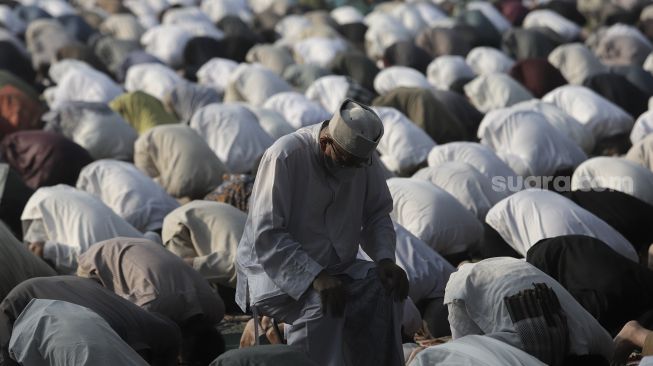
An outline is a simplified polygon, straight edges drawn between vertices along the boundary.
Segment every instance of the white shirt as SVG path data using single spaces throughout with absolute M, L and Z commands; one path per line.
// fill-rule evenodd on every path
M 387 14 L 377 14 L 377 12 L 372 12 L 365 18 L 365 22 L 368 28 L 365 34 L 365 43 L 367 55 L 373 60 L 382 59 L 385 49 L 397 42 L 410 40 L 414 37 L 409 30 L 405 28 L 401 21 Z
M 110 209 L 98 198 L 90 194 L 65 185 L 39 188 L 29 199 L 21 216 L 25 233 L 25 242 L 45 241 L 44 258 L 52 261 L 59 273 L 73 273 L 77 267 L 77 256 L 89 248 L 92 244 L 119 236 L 138 238 L 143 238 L 142 234 Z
M 409 178 L 391 178 L 387 182 L 393 201 L 393 210 L 391 214 L 393 219 L 440 254 L 445 255 L 460 253 L 479 242 L 483 235 L 483 228 L 481 222 L 459 202 L 451 195 L 442 189 L 426 181 Z
M 517 157 L 524 165 L 525 170 L 521 171 L 514 166 L 510 165 L 517 173 L 523 176 L 551 176 L 560 170 L 574 168 L 586 160 L 586 156 L 577 144 L 551 126 L 544 116 L 536 112 L 506 108 L 487 113 L 478 128 L 478 136 L 483 144 L 487 145 L 501 156 L 511 155 Z
M 634 123 L 633 118 L 621 108 L 590 89 L 582 86 L 566 85 L 557 88 L 545 95 L 542 99 L 545 102 L 552 103 L 572 116 L 591 130 L 596 140 L 600 140 L 604 138 L 613 136 L 624 133 L 629 133 Z
M 476 108 L 483 113 L 496 109 L 508 107 L 523 101 L 529 100 L 534 98 L 530 92 L 523 86 L 506 74 L 498 73 L 494 73 L 479 76 L 464 86 L 465 93 Z
M 273 110 L 283 115 L 287 122 L 295 129 L 297 129 L 308 126 L 330 119 L 332 115 L 319 104 L 309 99 L 302 94 L 295 92 L 285 92 L 276 94 L 267 100 L 263 105 L 264 108 Z
M 499 340 L 495 339 L 490 336 L 478 335 L 469 335 L 450 342 L 427 348 L 419 353 L 410 366 L 453 365 L 501 366 L 544 366 L 546 365 L 533 356 L 519 349 Z
M 627 159 L 634 162 L 639 164 L 653 171 L 653 135 L 649 135 L 643 139 L 632 146 L 625 157 Z
M 309 37 L 293 44 L 293 50 L 295 54 L 295 58 L 299 63 L 306 64 L 313 64 L 324 68 L 328 67 L 329 64 L 338 53 L 344 51 L 347 47 L 346 42 L 339 38 L 313 37 Z
M 447 285 L 444 302 L 449 305 L 449 317 L 454 341 L 465 336 L 475 334 L 486 334 L 521 349 L 522 344 L 504 303 L 505 297 L 514 295 L 520 291 L 532 288 L 534 283 L 544 283 L 555 292 L 566 315 L 569 332 L 570 353 L 579 355 L 592 354 L 599 354 L 609 359 L 612 355 L 613 345 L 609 333 L 556 281 L 527 262 L 513 258 L 498 257 L 484 260 L 477 263 L 464 264 L 458 271 L 452 274 Z
M 650 204 L 653 204 L 653 172 L 639 164 L 626 159 L 615 157 L 595 157 L 580 165 L 575 171 L 572 177 L 571 185 L 573 190 L 592 189 L 613 189 L 630 195 Z
M 280 93 L 289 92 L 293 89 L 286 81 L 272 71 L 258 64 L 240 64 L 233 72 L 229 80 L 230 87 L 235 88 L 242 99 L 254 106 L 261 106 L 274 95 Z
M 69 365 L 86 366 L 111 366 L 115 365 L 134 366 L 148 366 L 147 362 L 127 344 L 119 336 L 104 319 L 86 307 L 58 300 L 32 299 L 14 323 L 9 346 L 9 350 L 11 357 L 22 365 L 39 366 L 65 366 Z
M 256 115 L 260 125 L 274 140 L 291 133 L 295 131 L 295 130 L 285 119 L 279 112 L 269 109 L 257 107 L 250 107 L 249 109 Z
M 528 13 L 524 19 L 523 23 L 523 27 L 527 29 L 531 28 L 542 27 L 549 29 L 568 42 L 577 39 L 581 32 L 581 27 L 559 14 L 551 10 L 545 9 L 535 10 Z
M 591 51 L 588 47 L 580 43 L 573 43 L 559 46 L 552 51 L 548 56 L 548 60 L 552 65 L 558 69 L 569 83 L 575 85 L 581 85 L 588 77 L 609 71 Z
M 334 9 L 330 13 L 330 15 L 338 24 L 342 25 L 356 23 L 362 23 L 364 19 L 363 15 L 356 7 L 350 6 L 344 5 L 346 6 L 340 6 Z
M 443 298 L 445 286 L 449 278 L 450 274 L 456 270 L 451 264 L 424 242 L 412 234 L 400 224 L 393 222 L 397 237 L 395 257 L 396 263 L 406 272 L 410 286 L 409 287 L 409 296 L 412 302 L 416 303 L 424 299 Z M 361 248 L 358 257 L 367 260 L 371 260 Z
M 350 170 L 346 175 L 342 171 L 331 173 L 327 170 L 325 157 L 319 146 L 319 134 L 323 124 L 317 124 L 281 138 L 264 154 L 257 175 L 250 203 L 250 209 L 242 240 L 239 245 L 237 257 L 238 275 L 237 302 L 244 310 L 249 293 L 249 303 L 253 304 L 261 300 L 284 293 L 295 299 L 299 298 L 322 270 L 346 271 L 354 263 L 360 245 L 377 262 L 383 259 L 394 259 L 396 237 L 389 214 L 392 209 L 392 199 L 385 182 L 379 160 L 373 157 L 372 166 Z M 355 279 L 365 277 L 368 268 L 364 268 L 364 273 L 346 273 Z
M 425 76 L 420 72 L 412 68 L 404 66 L 391 66 L 380 71 L 376 76 L 374 80 L 374 88 L 379 95 L 385 94 L 396 88 L 403 87 L 430 89 L 431 86 Z
M 514 64 L 515 61 L 499 50 L 495 48 L 482 46 L 484 47 L 475 47 L 474 49 L 470 50 L 466 57 L 466 62 L 476 74 L 480 75 L 484 74 L 501 73 L 507 73 Z
M 172 68 L 178 68 L 184 65 L 184 57 L 183 53 L 186 45 L 193 37 L 200 36 L 205 36 L 220 40 L 225 36 L 211 23 L 203 23 L 187 22 L 185 23 L 158 25 L 148 29 L 141 37 L 140 41 L 144 46 L 146 51 L 155 56 Z
M 230 77 L 239 65 L 234 61 L 229 59 L 217 58 L 212 58 L 199 68 L 196 74 L 199 84 L 213 87 L 215 89 L 221 94 L 223 95 L 228 86 Z
M 99 160 L 88 165 L 81 170 L 76 187 L 81 190 L 93 194 L 99 198 L 116 213 L 134 227 L 142 232 L 155 231 L 162 227 L 164 217 L 180 205 L 163 188 L 131 163 L 112 160 Z
M 219 1 L 205 0 L 201 0 L 201 10 L 208 15 L 212 22 L 216 23 L 226 16 L 230 15 L 239 17 L 242 20 L 247 23 L 251 22 L 253 17 L 252 12 L 249 8 L 247 0 L 223 0 Z
M 177 83 L 185 82 L 183 78 L 170 68 L 164 65 L 157 63 L 145 63 L 132 66 L 127 70 L 125 82 L 125 89 L 129 92 L 133 92 L 139 90 L 151 95 L 163 102 L 167 96 Z
M 440 163 L 434 166 L 423 168 L 413 175 L 413 179 L 419 179 L 427 181 L 445 190 L 453 196 L 478 219 L 484 223 L 487 212 L 498 202 L 507 197 L 510 193 L 506 191 L 497 190 L 493 185 L 491 180 L 472 166 L 463 162 L 450 161 Z
M 380 159 L 390 171 L 398 172 L 411 169 L 426 161 L 429 153 L 436 144 L 432 138 L 401 112 L 394 108 L 388 107 L 374 107 L 373 109 L 378 115 L 382 122 L 385 131 L 377 147 L 381 155 Z
M 466 63 L 465 58 L 455 55 L 444 55 L 436 58 L 427 66 L 427 79 L 431 85 L 439 89 L 449 90 L 452 84 L 456 81 L 462 79 L 470 79 L 474 78 L 475 74 L 471 67 Z
M 638 117 L 631 131 L 630 136 L 630 140 L 633 145 L 642 140 L 648 135 L 653 132 L 653 110 L 649 110 Z
M 529 248 L 543 239 L 566 235 L 584 235 L 600 239 L 617 252 L 627 258 L 637 262 L 638 256 L 632 245 L 618 232 L 602 220 L 565 197 L 551 191 L 536 189 L 528 189 L 512 195 L 496 204 L 488 213 L 486 217 L 487 224 L 494 228 L 507 243 L 520 254 L 525 257 Z
M 592 131 L 573 117 L 552 103 L 548 103 L 535 99 L 518 103 L 509 108 L 513 110 L 526 110 L 536 112 L 544 116 L 547 121 L 558 131 L 572 140 L 587 154 L 591 153 L 594 149 L 595 141 Z
M 58 82 L 54 93 L 53 100 L 49 107 L 54 109 L 63 103 L 69 101 L 81 101 L 107 103 L 123 93 L 123 89 L 105 74 L 90 67 L 69 68 Z
M 138 137 L 138 133 L 118 114 L 110 109 L 106 104 L 94 103 L 88 103 L 67 102 L 59 105 L 58 109 L 52 110 L 43 116 L 44 120 L 55 129 L 87 150 L 94 159 L 101 159 L 106 158 L 122 160 L 132 160 L 134 143 Z
M 246 173 L 251 171 L 256 161 L 273 142 L 273 140 L 258 123 L 256 115 L 244 106 L 236 104 L 217 104 L 213 103 L 197 110 L 190 121 L 190 126 L 202 136 L 209 146 L 226 166 L 229 172 L 236 173 Z
M 510 179 L 517 180 L 517 174 L 488 147 L 478 143 L 468 142 L 452 142 L 434 147 L 428 155 L 428 166 L 436 166 L 443 162 L 456 161 L 469 164 L 475 168 L 489 179 L 492 180 L 496 177 L 501 177 L 505 180 Z
M 324 109 L 330 113 L 336 113 L 342 102 L 346 99 L 350 84 L 347 77 L 338 75 L 327 75 L 319 78 L 312 83 L 305 92 L 306 97 L 320 104 Z

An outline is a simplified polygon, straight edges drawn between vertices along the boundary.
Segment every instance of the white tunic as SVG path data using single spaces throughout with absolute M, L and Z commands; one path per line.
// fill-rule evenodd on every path
M 573 43 L 559 46 L 552 51 L 548 56 L 548 60 L 552 65 L 558 69 L 569 83 L 575 85 L 581 85 L 585 80 L 591 76 L 609 71 L 591 51 L 588 47 L 580 43 Z
M 319 104 L 309 99 L 302 94 L 295 92 L 284 92 L 276 94 L 267 100 L 263 105 L 264 108 L 273 110 L 283 115 L 286 120 L 293 128 L 297 129 L 316 124 L 331 118 L 331 114 L 327 111 Z
M 412 68 L 404 66 L 391 66 L 380 71 L 376 76 L 374 80 L 374 88 L 379 95 L 385 94 L 397 88 L 402 87 L 430 89 L 431 85 L 422 73 Z
M 528 13 L 523 22 L 523 27 L 527 29 L 541 27 L 549 29 L 568 42 L 578 38 L 582 30 L 580 26 L 559 14 L 551 10 L 545 9 L 535 10 Z
M 650 204 L 653 204 L 653 172 L 639 164 L 626 159 L 615 157 L 595 157 L 580 165 L 573 174 L 571 184 L 572 190 L 595 189 L 613 189 L 630 195 Z
M 111 366 L 115 365 L 134 366 L 148 366 L 147 362 L 127 344 L 119 336 L 104 319 L 88 308 L 67 302 L 55 300 L 32 299 L 17 319 L 14 324 L 9 345 L 9 350 L 11 357 L 22 365 L 39 366 L 63 366 L 67 365 L 86 366 Z
M 405 171 L 413 168 L 426 161 L 429 153 L 436 144 L 432 138 L 401 112 L 394 108 L 388 107 L 373 107 L 374 110 L 382 121 L 385 132 L 376 148 L 381 154 L 380 159 L 389 170 L 395 172 Z
M 534 99 L 533 100 L 517 103 L 510 108 L 516 110 L 526 110 L 541 113 L 545 118 L 555 129 L 575 142 L 584 152 L 588 154 L 592 152 L 594 148 L 595 142 L 594 136 L 591 130 L 562 109 L 551 103 L 544 102 Z
M 444 55 L 436 58 L 428 65 L 426 75 L 430 84 L 439 89 L 449 90 L 451 86 L 455 81 L 463 79 L 471 79 L 475 77 L 475 74 L 471 67 L 466 63 L 465 58 L 455 55 Z
M 286 294 L 297 299 L 305 292 L 317 275 L 324 269 L 335 269 L 346 270 L 355 261 L 359 245 L 376 261 L 384 259 L 394 259 L 396 237 L 389 214 L 392 209 L 392 199 L 385 182 L 379 160 L 373 157 L 372 166 L 330 173 L 327 169 L 325 157 L 319 146 L 319 134 L 323 124 L 317 124 L 280 138 L 264 155 L 259 168 L 250 203 L 250 209 L 243 237 L 239 245 L 237 257 L 238 273 L 237 302 L 244 310 L 249 296 L 249 302 L 254 303 L 277 295 Z M 364 278 L 368 272 L 366 267 L 364 273 L 347 273 L 354 279 Z
M 488 213 L 486 217 L 487 224 L 494 228 L 508 244 L 520 254 L 525 257 L 529 248 L 536 244 L 539 240 L 565 235 L 585 235 L 602 240 L 615 251 L 636 262 L 638 261 L 638 256 L 633 246 L 618 232 L 602 220 L 565 197 L 551 191 L 536 189 L 528 189 L 512 195 L 496 204 Z
M 526 88 L 506 74 L 494 73 L 479 76 L 464 86 L 465 93 L 475 107 L 480 111 L 486 113 L 492 110 L 511 106 L 520 102 L 533 99 L 532 95 Z
M 233 89 L 236 99 L 245 101 L 254 106 L 261 106 L 274 95 L 280 93 L 289 92 L 293 89 L 289 84 L 278 75 L 271 70 L 264 67 L 259 64 L 240 64 L 231 74 L 228 88 Z M 225 96 L 225 101 L 229 101 L 229 92 Z
M 522 344 L 504 303 L 504 298 L 533 287 L 533 283 L 544 283 L 555 292 L 566 315 L 569 331 L 570 353 L 578 355 L 599 354 L 609 359 L 612 355 L 612 340 L 608 332 L 556 281 L 527 262 L 513 258 L 498 257 L 484 260 L 473 264 L 465 264 L 451 276 L 446 288 L 445 303 L 449 305 L 449 319 L 454 340 L 471 334 L 483 334 L 490 335 L 515 347 L 522 348 Z
M 643 139 L 632 146 L 629 150 L 625 158 L 629 160 L 639 164 L 653 171 L 653 135 L 649 135 Z
M 164 65 L 157 63 L 145 63 L 131 66 L 127 71 L 125 82 L 125 89 L 129 92 L 138 91 L 142 91 L 153 96 L 163 102 L 167 96 L 177 83 L 185 82 L 183 78 L 177 74 L 174 70 Z
M 50 106 L 53 109 L 65 102 L 72 101 L 79 101 L 107 103 L 123 93 L 123 89 L 105 74 L 90 67 L 83 67 L 81 68 L 71 68 L 62 76 L 54 90 L 53 100 Z
M 407 178 L 392 178 L 387 181 L 393 200 L 392 218 L 439 253 L 443 255 L 460 253 L 479 242 L 483 235 L 483 228 L 480 221 L 451 195 L 442 189 L 422 180 Z
M 596 140 L 625 133 L 629 133 L 634 123 L 633 118 L 621 108 L 590 89 L 582 86 L 566 85 L 557 88 L 545 95 L 542 99 L 545 102 L 552 103 L 569 114 L 580 122 L 588 127 L 593 133 Z
M 52 110 L 43 116 L 43 120 L 47 122 L 51 127 L 87 150 L 94 159 L 107 159 L 132 160 L 133 156 L 134 143 L 138 137 L 138 133 L 118 114 L 109 108 L 106 104 L 79 102 L 67 102 L 59 105 L 56 110 Z
M 436 166 L 443 162 L 456 161 L 470 164 L 489 179 L 492 180 L 496 177 L 500 177 L 505 180 L 510 179 L 516 180 L 517 174 L 488 147 L 478 143 L 468 142 L 454 142 L 434 147 L 428 155 L 428 166 Z
M 514 166 L 510 165 L 517 173 L 523 176 L 550 176 L 561 170 L 574 168 L 588 158 L 576 143 L 550 125 L 544 116 L 536 112 L 506 108 L 487 113 L 478 128 L 478 136 L 483 144 L 488 145 L 501 156 L 516 156 L 525 166 L 525 170 L 521 171 Z
M 218 104 L 214 103 L 203 107 L 195 112 L 190 122 L 190 126 L 203 138 L 231 173 L 246 173 L 251 171 L 256 161 L 274 141 L 259 124 L 256 115 L 243 105 L 233 104 Z
M 469 335 L 450 342 L 430 347 L 420 352 L 410 365 L 415 366 L 448 365 L 501 366 L 546 366 L 541 361 L 529 354 L 519 349 L 499 340 L 495 339 L 490 336 L 478 335 Z
M 350 83 L 347 77 L 339 75 L 329 75 L 321 77 L 313 82 L 308 88 L 305 93 L 306 97 L 318 103 L 326 110 L 330 113 L 335 113 L 347 96 L 347 93 L 350 87 Z
M 81 170 L 76 186 L 81 190 L 93 194 L 99 198 L 116 213 L 134 227 L 142 232 L 155 231 L 162 227 L 164 217 L 180 205 L 163 188 L 131 163 L 112 160 L 99 160 L 88 165 Z
M 73 273 L 77 267 L 77 256 L 82 253 L 94 243 L 120 236 L 136 238 L 143 238 L 142 234 L 123 219 L 116 214 L 98 198 L 90 194 L 65 185 L 39 188 L 29 199 L 21 216 L 25 233 L 24 241 L 29 242 L 41 241 L 45 242 L 44 251 L 44 258 L 52 261 L 59 272 L 64 273 Z
M 196 74 L 199 84 L 213 87 L 215 89 L 221 94 L 223 95 L 228 86 L 230 77 L 239 65 L 234 61 L 229 59 L 217 58 L 212 58 L 199 68 Z
M 444 295 L 444 290 L 449 277 L 456 269 L 445 259 L 425 243 L 421 240 L 412 234 L 400 224 L 393 222 L 397 237 L 395 257 L 396 263 L 406 272 L 410 286 L 409 289 L 409 296 L 413 303 L 417 303 L 421 300 L 426 299 L 442 298 Z M 362 259 L 370 260 L 369 256 L 361 249 L 358 257 Z
M 630 140 L 633 145 L 642 140 L 648 135 L 653 132 L 653 110 L 649 110 L 638 117 L 631 131 L 630 136 Z
M 465 60 L 466 62 L 476 74 L 480 75 L 484 74 L 501 73 L 508 73 L 512 66 L 514 65 L 515 61 L 496 48 L 482 46 L 484 47 L 476 47 L 469 51 Z
M 461 162 L 451 161 L 440 163 L 434 166 L 424 168 L 413 175 L 413 178 L 428 181 L 446 191 L 456 198 L 460 203 L 472 213 L 483 223 L 487 213 L 495 204 L 509 195 L 509 192 L 495 189 L 490 179 L 484 175 L 471 165 Z

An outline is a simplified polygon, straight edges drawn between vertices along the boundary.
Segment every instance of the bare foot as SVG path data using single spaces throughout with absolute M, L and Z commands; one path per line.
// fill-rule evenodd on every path
M 613 341 L 614 345 L 614 351 L 612 365 L 625 365 L 626 362 L 631 353 L 637 348 L 643 347 L 644 342 L 647 330 L 642 327 L 637 321 L 629 321 L 622 329 L 614 339 Z M 642 340 L 642 334 L 644 338 Z

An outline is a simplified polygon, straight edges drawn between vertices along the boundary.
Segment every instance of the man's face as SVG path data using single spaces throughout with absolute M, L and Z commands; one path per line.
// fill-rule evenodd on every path
M 322 139 L 320 143 L 322 150 L 326 156 L 330 158 L 339 166 L 345 168 L 358 168 L 370 165 L 372 159 L 365 159 L 359 158 L 350 154 L 343 149 L 334 141 L 331 138 L 327 137 Z

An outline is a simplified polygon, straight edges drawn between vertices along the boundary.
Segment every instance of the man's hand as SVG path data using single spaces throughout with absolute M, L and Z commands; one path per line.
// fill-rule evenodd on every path
M 313 287 L 320 295 L 322 303 L 322 308 L 324 315 L 328 312 L 335 317 L 342 317 L 344 314 L 344 310 L 346 302 L 346 297 L 345 290 L 341 281 L 334 277 L 329 275 L 322 271 L 315 279 L 313 282 Z
M 378 263 L 377 272 L 383 286 L 384 286 L 387 295 L 392 295 L 396 301 L 404 300 L 408 297 L 409 285 L 407 276 L 404 270 L 402 269 L 389 259 L 383 259 Z
M 195 257 L 187 257 L 183 258 L 183 260 L 185 263 L 191 267 L 194 267 L 194 261 Z
M 44 248 L 44 242 L 32 242 L 28 244 L 28 250 L 32 252 L 35 255 L 40 258 L 43 258 Z

